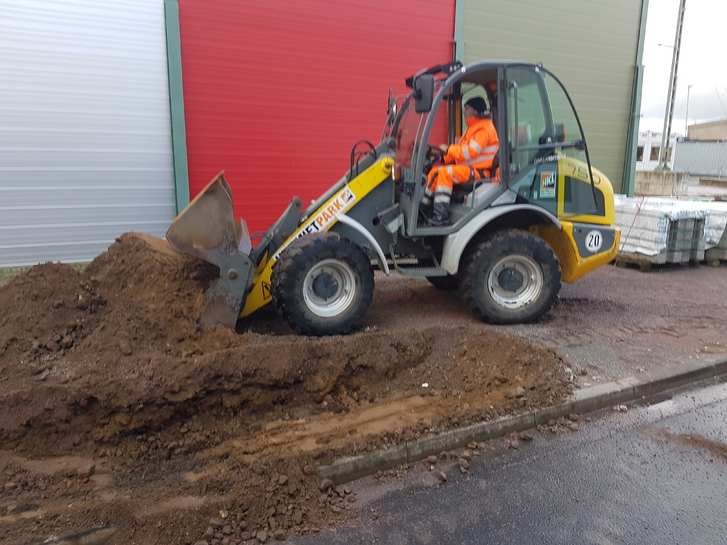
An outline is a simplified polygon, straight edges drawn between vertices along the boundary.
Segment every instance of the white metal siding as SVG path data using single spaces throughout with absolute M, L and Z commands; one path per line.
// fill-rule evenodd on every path
M 122 233 L 133 230 L 162 237 L 176 212 L 172 160 L 164 12 L 163 0 L 0 0 L 0 267 L 25 266 L 47 261 L 88 262 L 104 251 Z

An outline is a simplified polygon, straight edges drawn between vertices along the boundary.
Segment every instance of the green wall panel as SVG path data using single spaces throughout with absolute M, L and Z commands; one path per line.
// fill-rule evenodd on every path
M 516 0 L 460 0 L 458 9 L 462 15 L 462 45 L 459 49 L 461 60 L 466 63 L 483 59 L 519 60 L 536 63 L 540 62 L 563 82 L 574 102 L 584 127 L 593 164 L 610 178 L 617 193 L 625 189 L 623 177 L 630 122 L 635 68 L 640 62 L 638 51 L 642 12 L 642 0 Z

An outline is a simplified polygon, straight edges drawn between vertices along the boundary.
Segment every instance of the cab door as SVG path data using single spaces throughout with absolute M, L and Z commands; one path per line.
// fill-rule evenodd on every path
M 506 109 L 508 153 L 507 175 L 502 174 L 510 188 L 517 193 L 520 199 L 540 206 L 562 219 L 579 220 L 606 217 L 603 193 L 595 189 L 603 175 L 591 168 L 586 143 L 579 120 L 568 95 L 561 83 L 551 74 L 539 66 L 527 65 L 514 65 L 506 67 Z

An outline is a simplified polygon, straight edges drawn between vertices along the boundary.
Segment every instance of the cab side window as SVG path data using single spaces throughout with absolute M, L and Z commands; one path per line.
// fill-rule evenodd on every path
M 538 79 L 534 78 L 531 70 L 526 70 L 516 67 L 508 70 L 507 74 L 509 85 L 507 96 L 508 139 L 511 152 L 511 174 L 521 172 L 533 159 L 541 138 L 546 128 L 546 118 Z
M 507 70 L 508 89 L 507 94 L 507 116 L 509 131 L 508 136 L 511 156 L 510 175 L 512 182 L 510 186 L 524 199 L 534 203 L 560 216 L 573 215 L 576 211 L 595 211 L 599 206 L 591 187 L 585 143 L 576 115 L 565 91 L 560 83 L 547 72 L 531 67 L 512 67 Z

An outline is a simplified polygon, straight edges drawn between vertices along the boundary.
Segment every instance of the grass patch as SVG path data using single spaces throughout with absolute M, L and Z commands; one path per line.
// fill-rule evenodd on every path
M 32 267 L 17 267 L 15 268 L 0 268 L 0 288 L 8 283 L 15 277 Z M 83 271 L 88 265 L 88 263 L 71 263 L 70 266 L 79 271 Z
M 28 268 L 0 268 L 0 286 L 4 286 L 13 278 L 21 273 Z

